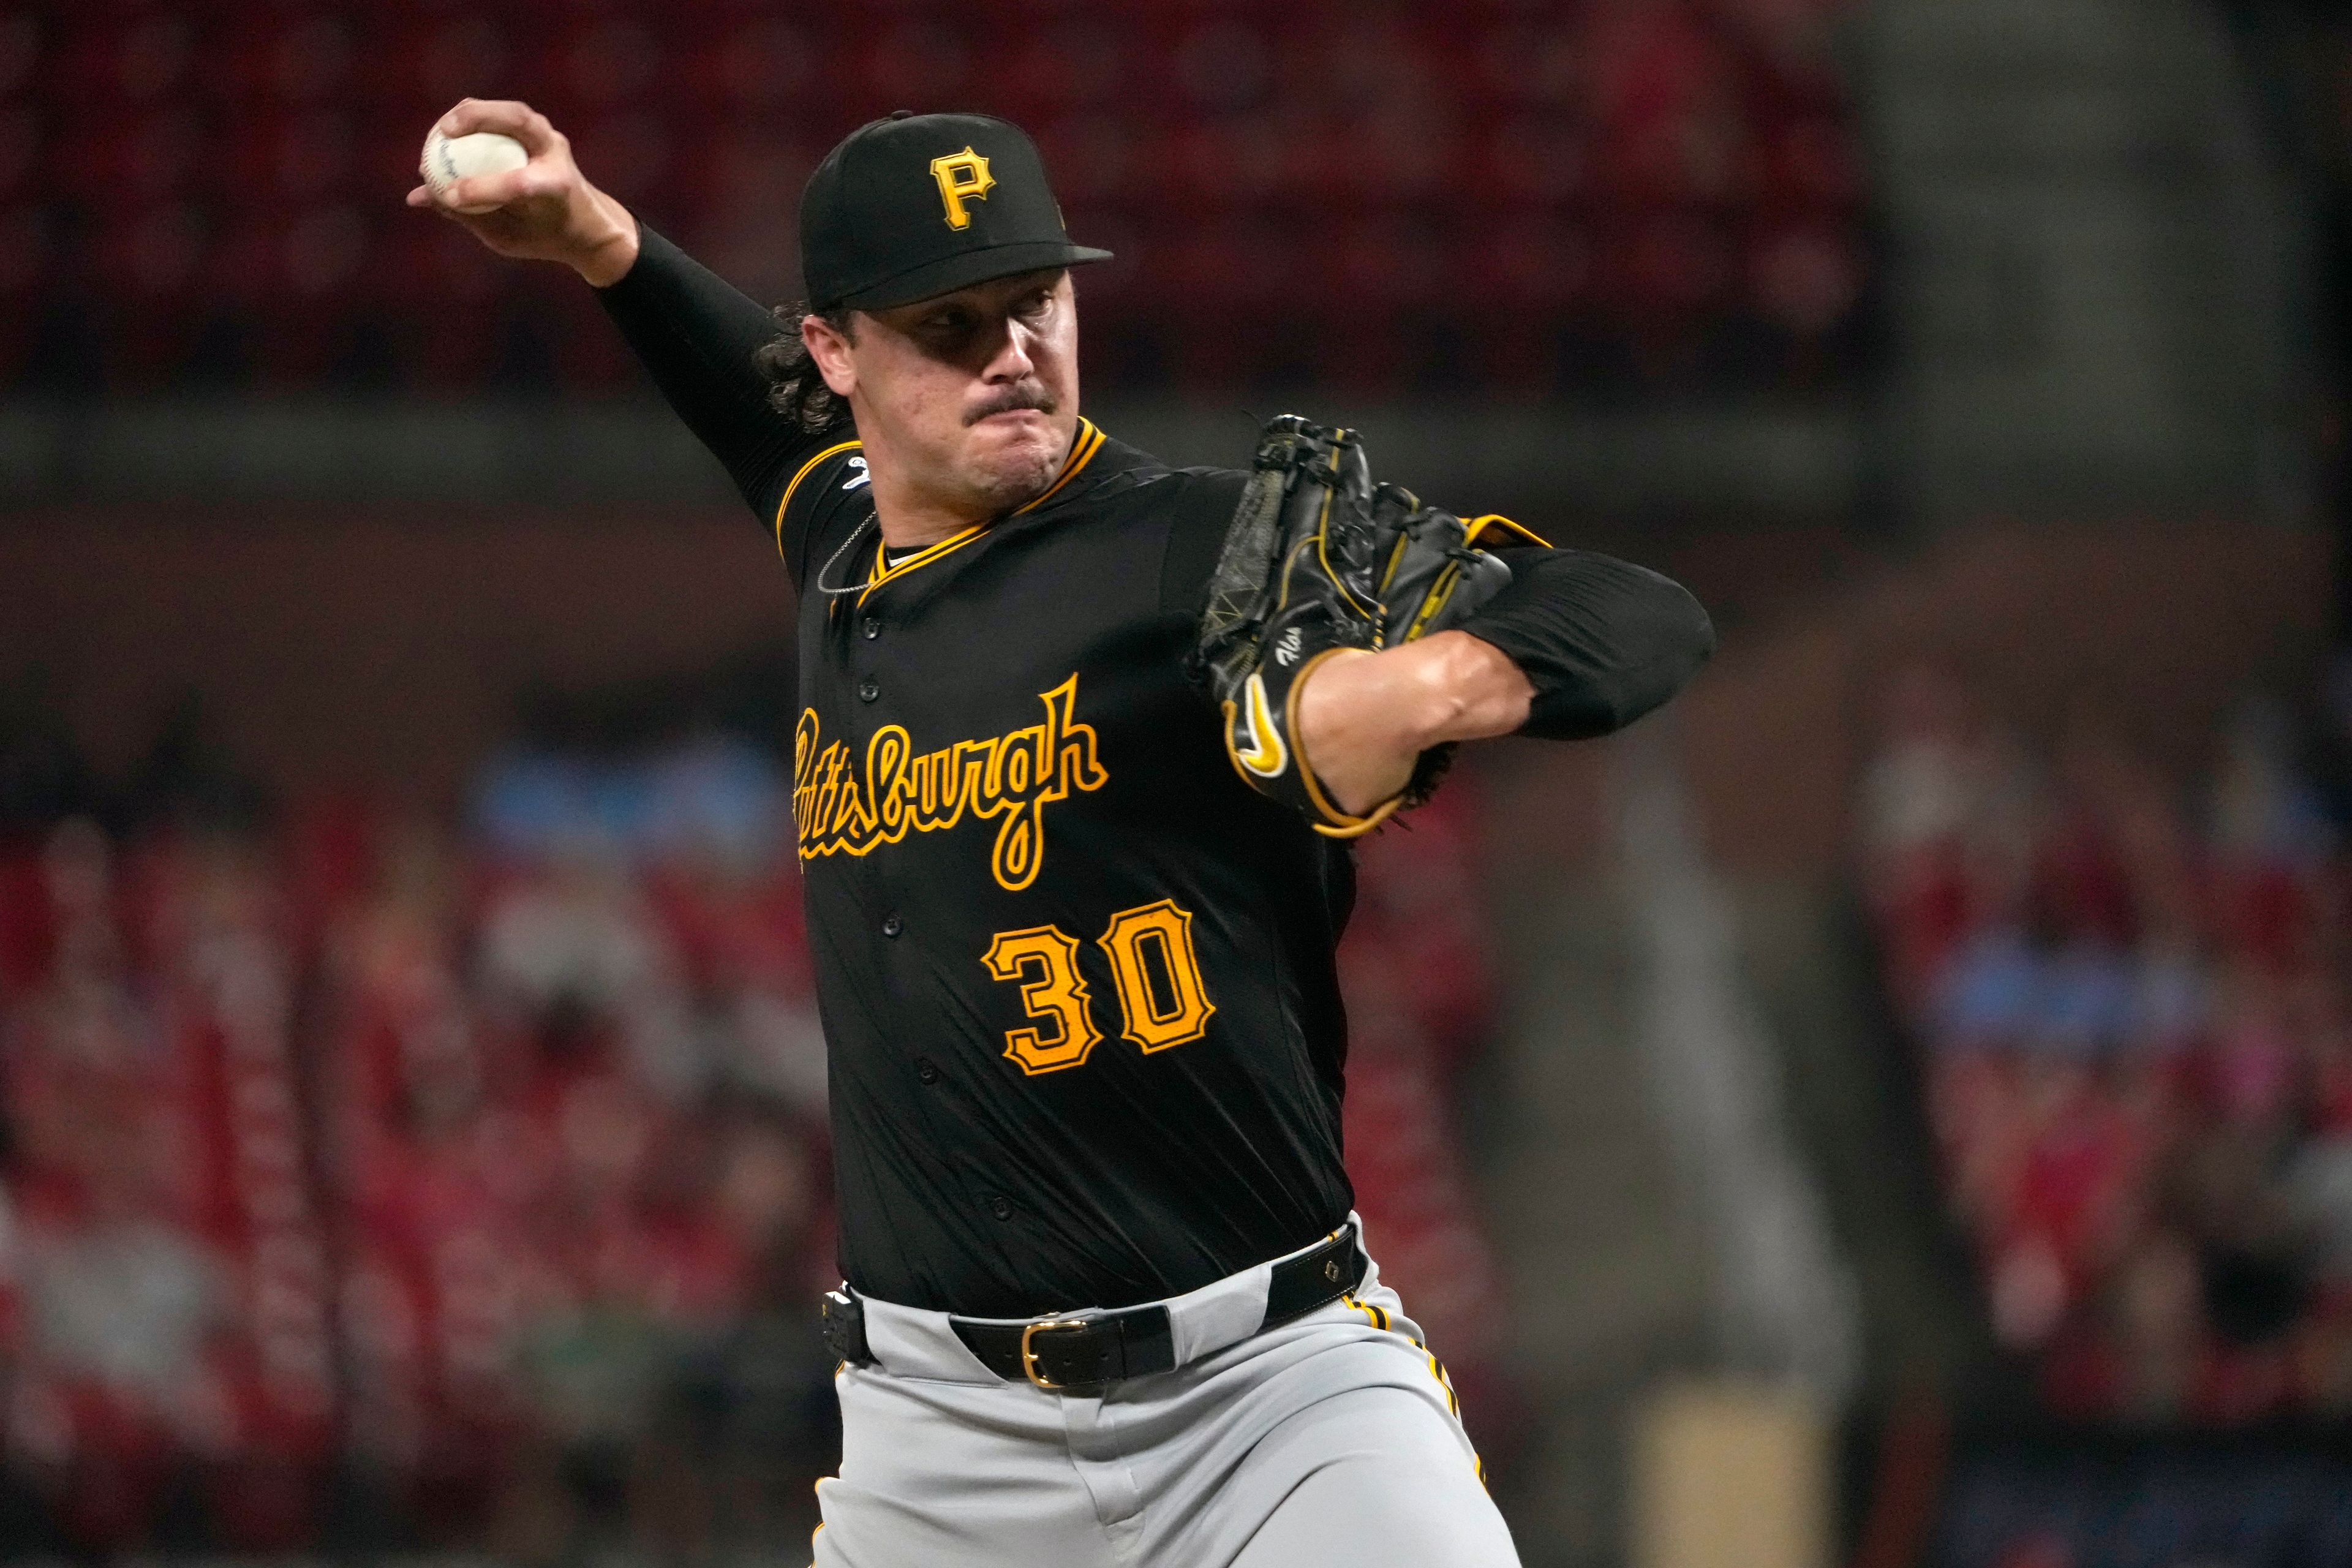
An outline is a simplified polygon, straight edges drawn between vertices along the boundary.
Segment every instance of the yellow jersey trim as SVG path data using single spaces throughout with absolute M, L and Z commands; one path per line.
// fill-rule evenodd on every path
M 1042 507 L 1085 468 L 1107 438 L 1105 433 L 1080 416 L 1070 455 L 1053 485 L 1042 495 L 1008 515 L 1020 516 Z
M 882 584 L 937 560 L 977 538 L 991 525 L 984 522 L 973 524 L 894 563 L 887 562 L 887 546 L 877 539 L 876 556 L 869 577 L 859 595 L 857 604 L 862 606 L 866 596 Z
M 856 601 L 861 607 L 867 595 L 884 584 L 940 559 L 982 535 L 993 523 L 984 522 L 971 525 L 895 563 L 887 563 L 885 544 L 877 541 L 876 556 L 867 579 Z M 1105 433 L 1081 416 L 1069 455 L 1053 485 L 1035 500 L 1007 515 L 1021 516 L 1044 505 L 1086 467 L 1107 439 Z M 779 512 L 779 540 L 781 536 L 782 509 Z
M 1549 542 L 1523 525 L 1499 514 L 1483 514 L 1466 521 L 1465 525 L 1465 546 L 1475 547 L 1479 545 L 1483 536 L 1490 528 L 1498 532 L 1506 532 L 1517 535 L 1517 542 L 1549 548 Z M 1496 542 L 1507 544 L 1515 542 L 1506 539 Z
M 782 534 L 785 514 L 792 499 L 799 487 L 811 472 L 826 460 L 845 451 L 862 447 L 862 441 L 851 439 L 823 449 L 805 462 L 787 485 L 776 510 L 773 529 L 780 557 L 783 555 Z

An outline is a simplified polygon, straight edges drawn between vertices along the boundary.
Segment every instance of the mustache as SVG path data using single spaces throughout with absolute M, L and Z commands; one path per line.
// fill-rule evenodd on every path
M 994 415 L 1023 410 L 1034 410 L 1049 415 L 1055 411 L 1058 402 L 1043 385 L 1032 384 L 1019 384 L 1002 389 L 965 413 L 963 423 L 970 426 Z

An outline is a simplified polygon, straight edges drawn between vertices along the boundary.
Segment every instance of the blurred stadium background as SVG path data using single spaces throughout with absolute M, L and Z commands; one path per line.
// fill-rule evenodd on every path
M 1370 1239 L 1449 1363 L 1530 1568 L 2121 1568 L 2352 1562 L 2352 664 L 2340 641 L 2352 192 L 2352 25 L 2318 0 L 1483 0 L 1440 5 L 697 0 L 91 0 L 0 6 L 0 1545 L 10 1558 L 430 1554 L 532 1563 L 798 1563 L 835 1436 L 812 1300 L 831 1279 L 823 1079 L 778 756 L 792 709 L 786 579 L 569 275 L 503 264 L 401 203 L 425 129 L 458 95 L 528 97 L 572 135 L 588 174 L 756 295 L 792 297 L 799 183 L 840 133 L 892 107 L 988 109 L 1037 132 L 1076 235 L 1120 255 L 1083 279 L 1088 411 L 1171 460 L 1231 462 L 1277 405 L 1363 426 L 1382 475 L 1682 575 L 1727 631 L 1716 666 L 1668 715 L 1601 746 L 1489 748 L 1410 827 L 1374 839 L 1346 963 L 1356 1024 L 1347 1130 Z

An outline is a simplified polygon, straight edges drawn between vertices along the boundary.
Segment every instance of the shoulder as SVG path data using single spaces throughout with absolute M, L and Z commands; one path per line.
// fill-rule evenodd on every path
M 1081 420 L 1079 440 L 1073 452 L 1077 464 L 1037 506 L 1052 504 L 1093 507 L 1127 515 L 1149 515 L 1174 522 L 1200 513 L 1229 518 L 1247 477 L 1243 471 L 1211 468 L 1175 467 Z
M 771 524 L 781 531 L 796 506 L 816 509 L 828 500 L 864 488 L 867 481 L 866 462 L 854 427 L 845 426 L 814 439 L 805 453 L 795 453 Z
M 1088 452 L 1084 470 L 1070 475 L 1057 495 L 1048 495 L 1045 504 L 1073 519 L 1083 518 L 1108 524 L 1133 548 L 1150 552 L 1158 581 L 1155 598 L 1163 613 L 1191 615 L 1203 594 L 1248 477 L 1243 470 L 1213 468 L 1172 468 L 1136 447 L 1105 437 Z
M 818 545 L 845 521 L 854 525 L 873 512 L 866 458 L 853 428 L 845 426 L 813 440 L 809 448 L 792 462 L 770 521 L 779 549 L 793 566 L 796 578 L 804 569 L 810 548 Z

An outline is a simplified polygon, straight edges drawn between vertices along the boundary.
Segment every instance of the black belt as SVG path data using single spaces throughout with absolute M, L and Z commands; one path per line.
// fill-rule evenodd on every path
M 1152 1304 L 1083 1316 L 1008 1323 L 950 1318 L 957 1336 L 989 1370 L 1007 1381 L 1025 1381 L 1046 1389 L 1095 1388 L 1121 1379 L 1172 1370 L 1176 1364 L 1171 1316 L 1163 1305 Z M 1351 1223 L 1323 1243 L 1273 1266 L 1261 1331 L 1319 1308 L 1354 1289 L 1364 1276 L 1365 1263 Z M 836 1356 L 856 1364 L 871 1363 L 859 1303 L 843 1292 L 831 1292 L 824 1300 L 824 1339 Z

